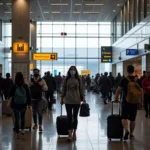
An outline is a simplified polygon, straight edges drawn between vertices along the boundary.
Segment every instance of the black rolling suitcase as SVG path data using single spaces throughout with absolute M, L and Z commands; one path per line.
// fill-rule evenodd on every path
M 112 115 L 108 116 L 107 121 L 107 136 L 109 140 L 114 139 L 118 139 L 122 140 L 123 136 L 123 128 L 121 120 L 120 111 L 120 102 L 119 105 L 119 114 L 113 114 L 113 106 L 114 100 L 112 103 Z
M 61 107 L 61 115 L 57 117 L 56 122 L 56 126 L 57 132 L 59 136 L 62 135 L 68 135 L 68 121 L 67 116 L 62 115 L 62 104 Z

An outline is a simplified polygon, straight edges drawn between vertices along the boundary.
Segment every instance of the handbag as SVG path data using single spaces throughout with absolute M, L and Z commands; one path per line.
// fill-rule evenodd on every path
M 90 111 L 89 104 L 85 102 L 84 102 L 81 104 L 79 116 L 82 117 L 89 117 L 90 115 Z

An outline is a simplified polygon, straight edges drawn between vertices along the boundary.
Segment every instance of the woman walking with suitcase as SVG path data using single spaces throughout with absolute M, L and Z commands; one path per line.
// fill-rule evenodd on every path
M 68 123 L 68 134 L 69 132 L 68 140 L 72 141 L 71 140 L 73 139 L 76 140 L 76 133 L 78 122 L 78 114 L 80 106 L 81 101 L 85 101 L 85 95 L 83 85 L 80 78 L 77 70 L 75 66 L 71 66 L 69 70 L 66 78 L 63 85 L 62 90 L 62 98 L 60 103 L 65 105 L 67 113 Z
M 31 100 L 28 86 L 29 85 L 25 84 L 23 74 L 20 72 L 19 71 L 16 75 L 15 80 L 15 82 L 10 90 L 9 98 L 13 98 L 11 100 L 11 107 L 13 111 L 14 115 L 14 129 L 17 134 L 17 138 L 19 138 L 19 122 L 21 116 L 21 134 L 24 134 L 25 118 L 25 113 L 27 108 L 27 104 L 29 107 L 31 103 Z

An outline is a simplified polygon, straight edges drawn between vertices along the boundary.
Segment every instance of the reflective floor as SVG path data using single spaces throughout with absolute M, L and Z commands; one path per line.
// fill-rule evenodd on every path
M 34 131 L 30 132 L 27 130 L 25 135 L 20 137 L 22 138 L 18 140 L 12 130 L 13 126 L 11 117 L 4 117 L 0 119 L 0 150 L 150 150 L 150 119 L 145 119 L 145 115 L 143 110 L 139 110 L 137 120 L 135 132 L 135 139 L 131 141 L 123 142 L 118 141 L 120 140 L 113 140 L 110 142 L 107 140 L 106 131 L 107 126 L 106 121 L 107 117 L 111 112 L 111 102 L 105 107 L 100 97 L 89 93 L 87 96 L 87 100 L 90 105 L 91 111 L 91 116 L 87 118 L 83 118 L 79 117 L 79 124 L 77 134 L 77 138 L 78 138 L 76 142 L 71 142 L 69 143 L 65 137 L 58 138 L 56 131 L 56 118 L 60 113 L 60 108 L 59 101 L 57 102 L 55 110 L 47 112 L 44 116 L 44 130 L 42 135 L 38 131 Z M 117 114 L 118 107 L 115 103 L 115 111 Z M 65 109 L 63 109 L 63 113 L 65 114 Z

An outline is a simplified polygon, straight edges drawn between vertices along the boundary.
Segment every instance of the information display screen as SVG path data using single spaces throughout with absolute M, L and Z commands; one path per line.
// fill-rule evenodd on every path
M 112 47 L 110 46 L 102 46 L 101 49 L 101 63 L 112 63 Z

